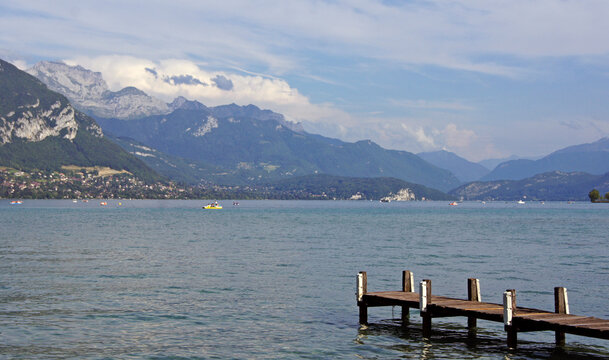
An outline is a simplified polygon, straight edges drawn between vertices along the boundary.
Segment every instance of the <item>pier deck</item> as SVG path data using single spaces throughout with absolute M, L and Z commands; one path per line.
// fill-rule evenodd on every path
M 565 288 L 555 288 L 555 312 L 529 308 L 517 307 L 516 302 L 515 290 L 507 290 L 504 294 L 504 304 L 481 302 L 480 297 L 479 281 L 475 279 L 469 279 L 468 286 L 468 300 L 431 295 L 431 280 L 423 280 L 418 293 L 414 291 L 412 273 L 405 271 L 403 275 L 403 291 L 366 292 L 367 279 L 364 271 L 358 275 L 358 305 L 360 309 L 360 323 L 367 324 L 367 308 L 382 306 L 402 306 L 402 321 L 407 321 L 410 308 L 418 308 L 421 312 L 424 336 L 431 332 L 431 318 L 462 316 L 469 317 L 468 325 L 471 329 L 476 326 L 476 319 L 480 319 L 504 323 L 508 336 L 508 345 L 516 348 L 516 338 L 518 332 L 555 330 L 557 344 L 564 344 L 564 333 L 609 340 L 609 320 L 593 317 L 569 315 L 568 301 Z

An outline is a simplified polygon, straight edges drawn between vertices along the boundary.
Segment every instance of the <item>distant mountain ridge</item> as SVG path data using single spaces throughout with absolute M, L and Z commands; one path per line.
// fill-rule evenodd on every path
M 118 116 L 118 109 L 110 107 L 116 103 L 103 102 L 110 96 L 127 101 L 134 100 L 136 110 L 141 109 L 142 96 L 148 96 L 138 90 L 127 88 L 109 95 L 100 74 L 91 72 L 80 67 L 71 67 L 64 64 L 45 63 L 32 69 L 44 81 L 78 100 L 97 120 L 104 130 L 119 138 L 131 138 L 145 146 L 170 156 L 183 158 L 187 162 L 211 165 L 219 170 L 214 174 L 220 182 L 223 176 L 230 182 L 240 179 L 246 182 L 257 182 L 315 173 L 324 173 L 340 176 L 365 177 L 393 177 L 446 191 L 461 183 L 450 172 L 432 165 L 409 152 L 386 150 L 368 140 L 351 143 L 306 133 L 300 125 L 285 120 L 283 115 L 260 109 L 254 105 L 240 106 L 233 104 L 210 108 L 200 103 L 182 98 L 177 98 L 165 108 L 155 107 L 156 115 L 140 116 L 143 112 L 127 112 L 131 108 L 125 104 L 124 111 Z M 152 159 L 145 159 L 150 164 Z
M 413 154 L 403 151 L 386 150 L 368 140 L 350 143 L 292 130 L 284 125 L 267 110 L 261 110 L 253 105 L 245 106 L 230 105 L 226 106 L 190 110 L 181 108 L 169 114 L 127 121 L 112 119 L 99 119 L 101 126 L 107 131 L 117 136 L 130 137 L 143 144 L 168 154 L 217 166 L 228 171 L 226 175 L 234 177 L 239 172 L 255 182 L 316 173 L 355 177 L 394 177 L 446 191 L 458 185 L 459 181 L 448 171 L 435 167 Z
M 461 182 L 468 182 L 480 179 L 480 178 L 489 173 L 489 170 L 480 164 L 471 162 L 459 156 L 454 153 L 443 150 L 438 151 L 417 153 L 417 155 L 435 166 L 451 171 Z
M 584 172 L 597 175 L 605 173 L 609 171 L 609 138 L 603 138 L 595 142 L 572 146 L 556 151 L 538 160 L 516 160 L 505 162 L 500 164 L 492 171 L 480 179 L 482 181 L 505 180 L 517 180 L 527 178 L 535 175 L 551 171 L 574 172 Z
M 609 173 L 596 175 L 580 172 L 569 172 L 554 171 L 536 175 L 525 179 L 517 180 L 500 180 L 483 182 L 481 181 L 468 183 L 450 191 L 450 195 L 467 200 L 489 200 L 512 201 L 523 199 L 548 201 L 571 200 L 583 201 L 588 200 L 588 192 L 596 187 L 603 194 L 609 190 Z
M 10 63 L 0 60 L 0 165 L 21 169 L 40 169 L 57 170 L 63 165 L 90 166 L 103 166 L 118 170 L 125 170 L 145 180 L 159 180 L 159 176 L 142 162 L 105 138 L 101 129 L 93 119 L 76 110 L 64 96 L 50 90 L 36 78 L 18 69 Z

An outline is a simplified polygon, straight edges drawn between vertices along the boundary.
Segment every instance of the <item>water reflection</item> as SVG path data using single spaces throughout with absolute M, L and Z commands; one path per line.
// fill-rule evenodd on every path
M 362 346 L 360 356 L 365 359 L 378 358 L 378 354 L 368 354 L 366 350 L 378 348 L 385 350 L 400 358 L 425 360 L 434 359 L 456 359 L 501 358 L 506 360 L 527 359 L 569 359 L 582 360 L 586 359 L 599 360 L 609 358 L 609 353 L 604 348 L 587 344 L 571 343 L 563 347 L 557 347 L 551 343 L 519 340 L 518 349 L 507 349 L 504 333 L 477 328 L 476 337 L 472 337 L 467 327 L 448 323 L 438 323 L 433 325 L 431 338 L 424 338 L 421 329 L 421 323 L 411 322 L 406 326 L 402 326 L 401 322 L 396 319 L 389 319 L 359 327 L 355 342 Z

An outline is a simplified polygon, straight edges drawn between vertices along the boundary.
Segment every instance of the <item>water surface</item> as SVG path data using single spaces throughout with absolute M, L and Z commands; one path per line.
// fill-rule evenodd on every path
M 567 335 L 567 346 L 561 353 L 555 349 L 553 332 L 519 333 L 519 350 L 507 351 L 502 325 L 479 320 L 478 341 L 467 341 L 466 318 L 434 319 L 432 339 L 422 338 L 419 317 L 413 309 L 409 328 L 399 327 L 399 308 L 370 308 L 368 327 L 359 327 L 355 295 L 355 277 L 358 271 L 368 271 L 368 291 L 399 290 L 401 270 L 413 270 L 416 279 L 432 278 L 434 294 L 465 298 L 467 277 L 480 278 L 483 301 L 501 302 L 502 291 L 511 287 L 518 290 L 518 305 L 553 310 L 553 287 L 568 287 L 571 313 L 609 318 L 609 257 L 607 229 L 609 205 L 581 203 L 464 203 L 454 207 L 444 202 L 383 203 L 363 201 L 240 201 L 240 207 L 225 200 L 223 210 L 202 210 L 203 201 L 151 201 L 109 200 L 107 206 L 100 206 L 98 201 L 82 202 L 25 200 L 23 205 L 10 205 L 7 199 L 0 202 L 0 358 L 292 358 L 406 358 L 421 359 L 486 358 L 534 359 L 541 358 L 609 358 L 609 341 Z

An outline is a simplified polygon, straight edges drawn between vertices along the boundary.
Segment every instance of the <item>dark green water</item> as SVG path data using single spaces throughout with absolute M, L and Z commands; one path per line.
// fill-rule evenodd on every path
M 358 271 L 368 271 L 368 291 L 399 290 L 401 270 L 413 270 L 416 279 L 432 278 L 434 294 L 466 298 L 467 277 L 480 278 L 483 300 L 500 303 L 503 290 L 517 288 L 518 305 L 553 310 L 553 287 L 567 286 L 572 314 L 609 318 L 609 207 L 604 204 L 465 203 L 453 208 L 444 202 L 409 203 L 278 201 L 244 201 L 236 208 L 227 200 L 222 210 L 202 210 L 203 201 L 183 201 L 112 201 L 104 208 L 98 202 L 28 201 L 19 206 L 0 200 L 0 358 L 203 358 L 235 358 L 456 359 L 602 359 L 609 358 L 609 341 L 567 335 L 567 347 L 561 351 L 555 350 L 553 332 L 520 333 L 518 350 L 506 350 L 503 325 L 479 320 L 478 341 L 468 341 L 465 318 L 434 319 L 432 339 L 422 338 L 418 314 L 413 309 L 409 328 L 400 328 L 398 308 L 370 308 L 368 327 L 359 327 L 355 295 L 355 278 Z

